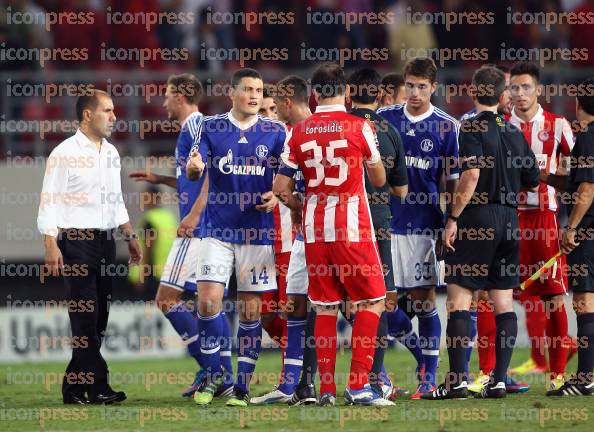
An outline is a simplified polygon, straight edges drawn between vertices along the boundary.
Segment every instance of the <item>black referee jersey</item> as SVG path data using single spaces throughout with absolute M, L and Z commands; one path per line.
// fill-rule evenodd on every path
M 473 196 L 458 219 L 458 235 L 454 245 L 456 251 L 446 257 L 446 282 L 457 284 L 469 289 L 511 289 L 519 286 L 519 231 L 517 211 L 518 195 L 522 188 L 534 189 L 539 183 L 539 169 L 535 156 L 520 130 L 506 121 L 498 114 L 488 111 L 483 111 L 473 118 L 462 123 L 459 139 L 459 155 L 461 172 L 471 169 L 480 169 L 479 179 Z

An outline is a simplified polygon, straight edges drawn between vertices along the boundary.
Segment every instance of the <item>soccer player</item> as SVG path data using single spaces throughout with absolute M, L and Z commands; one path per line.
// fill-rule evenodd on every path
M 392 72 L 387 74 L 382 78 L 381 83 L 383 91 L 381 101 L 381 107 L 404 104 L 406 101 L 406 93 L 404 79 L 402 75 L 397 73 Z
M 470 341 L 470 308 L 474 290 L 487 290 L 494 305 L 497 327 L 496 350 L 496 364 L 490 381 L 477 396 L 481 398 L 501 398 L 506 396 L 505 377 L 517 335 L 517 319 L 513 309 L 513 290 L 519 284 L 519 240 L 512 235 L 518 226 L 517 203 L 521 186 L 536 191 L 539 181 L 539 172 L 535 157 L 520 130 L 506 123 L 497 112 L 497 106 L 505 88 L 505 74 L 493 67 L 482 67 L 475 72 L 472 79 L 473 97 L 477 113 L 473 119 L 464 121 L 461 126 L 460 143 L 461 178 L 455 193 L 444 234 L 444 244 L 450 254 L 446 256 L 447 307 L 449 315 L 446 332 L 450 370 L 444 383 L 433 391 L 424 393 L 422 400 L 465 399 L 468 394 L 465 368 L 467 347 Z M 480 88 L 492 88 L 493 92 L 479 93 Z
M 526 320 L 532 348 L 532 355 L 528 365 L 518 368 L 515 372 L 543 372 L 547 370 L 546 358 L 544 352 L 544 333 L 549 354 L 550 370 L 550 389 L 557 389 L 564 383 L 563 377 L 571 343 L 568 333 L 568 325 L 564 302 L 568 289 L 566 269 L 566 258 L 561 256 L 549 274 L 520 293 L 519 298 L 526 311 Z M 535 63 L 519 62 L 511 69 L 510 91 L 514 106 L 508 120 L 522 130 L 531 148 L 536 155 L 540 168 L 551 174 L 557 173 L 561 158 L 570 154 L 574 142 L 570 125 L 563 117 L 543 110 L 538 102 L 538 98 L 542 91 L 539 80 L 539 68 Z M 520 255 L 524 279 L 530 275 L 559 251 L 560 241 L 558 237 L 559 225 L 557 213 L 558 207 L 555 188 L 541 181 L 538 193 L 522 194 L 520 204 L 518 208 L 520 224 Z M 546 331 L 541 325 L 545 319 Z
M 381 263 L 375 242 L 374 233 L 364 185 L 364 172 L 365 166 L 371 183 L 377 187 L 385 185 L 386 175 L 377 147 L 377 139 L 370 122 L 346 113 L 345 100 L 348 92 L 344 72 L 337 64 L 324 64 L 314 72 L 311 82 L 317 104 L 316 113 L 293 127 L 283 153 L 281 167 L 273 188 L 276 195 L 293 210 L 303 209 L 303 225 L 309 280 L 308 297 L 316 309 L 315 341 L 320 377 L 320 406 L 334 406 L 336 401 L 336 385 L 334 380 L 337 345 L 336 323 L 340 304 L 348 297 L 357 309 L 352 332 L 352 362 L 344 395 L 346 404 L 394 405 L 375 393 L 369 385 L 368 378 L 372 365 L 379 319 L 384 309 L 385 289 Z M 305 183 L 305 197 L 303 203 L 293 195 L 293 177 L 298 168 L 302 170 Z
M 573 290 L 573 306 L 577 316 L 577 333 L 580 344 L 578 350 L 578 364 L 576 376 L 568 380 L 559 388 L 547 391 L 547 396 L 588 396 L 594 394 L 594 251 L 594 241 L 592 237 L 592 229 L 594 225 L 594 98 L 591 91 L 594 86 L 594 78 L 590 78 L 581 83 L 581 88 L 587 91 L 577 96 L 576 117 L 583 129 L 576 136 L 576 142 L 571 154 L 571 168 L 569 176 L 557 176 L 541 171 L 541 177 L 547 178 L 547 183 L 568 191 L 571 203 L 568 223 L 563 229 L 561 237 L 561 251 L 567 255 L 567 261 L 571 268 L 571 283 Z
M 277 120 L 277 107 L 269 86 L 265 86 L 263 90 L 263 98 L 262 103 L 258 112 L 259 115 L 273 120 Z
M 435 378 L 439 357 L 441 326 L 435 303 L 435 288 L 438 282 L 439 266 L 435 250 L 438 231 L 444 227 L 444 215 L 440 207 L 440 181 L 444 178 L 448 195 L 452 196 L 458 177 L 457 159 L 459 125 L 455 119 L 432 105 L 430 99 L 437 87 L 437 69 L 434 62 L 427 58 L 416 58 L 407 63 L 404 73 L 407 102 L 403 105 L 396 105 L 379 109 L 378 113 L 390 122 L 400 134 L 403 142 L 409 185 L 409 194 L 403 202 L 393 198 L 391 202 L 392 214 L 392 252 L 395 285 L 398 290 L 410 290 L 413 308 L 419 321 L 419 338 L 422 350 L 425 370 L 418 388 L 411 398 L 418 399 L 422 394 L 435 389 Z
M 277 271 L 283 271 L 286 275 L 285 283 L 286 297 L 287 333 L 280 384 L 273 390 L 250 400 L 253 404 L 289 403 L 295 405 L 315 403 L 317 399 L 312 379 L 308 383 L 304 378 L 298 387 L 299 378 L 303 367 L 307 368 L 303 375 L 315 374 L 315 353 L 315 347 L 308 340 L 308 336 L 313 336 L 313 326 L 315 322 L 315 315 L 306 324 L 307 312 L 307 294 L 308 282 L 300 214 L 293 212 L 285 205 L 281 203 L 275 209 L 275 217 L 278 208 L 278 218 L 275 222 L 278 230 L 279 224 L 284 234 L 274 243 L 277 248 Z M 299 76 L 291 75 L 284 78 L 276 84 L 274 101 L 276 107 L 278 119 L 287 125 L 288 130 L 311 115 L 307 82 Z M 302 172 L 297 170 L 294 177 L 296 191 L 300 193 L 304 192 Z M 291 227 L 295 228 L 296 234 L 293 243 L 288 245 L 288 253 L 286 244 L 291 238 L 292 231 Z M 279 261 L 284 265 L 288 264 L 288 268 L 279 268 Z M 306 325 L 309 325 L 311 335 L 306 334 Z M 279 260 L 279 248 L 282 254 Z M 283 287 L 279 283 L 279 292 Z
M 198 196 L 204 187 L 205 193 L 208 189 L 208 185 L 204 186 L 204 178 L 196 184 L 188 180 L 185 173 L 188 153 L 197 140 L 198 133 L 203 117 L 198 107 L 203 91 L 200 81 L 191 74 L 171 75 L 168 79 L 163 106 L 170 120 L 180 122 L 181 126 L 175 149 L 176 170 L 175 177 L 157 174 L 149 171 L 133 172 L 128 176 L 138 181 L 144 181 L 153 184 L 163 184 L 176 189 L 178 200 L 180 223 L 177 230 L 177 236 L 170 250 L 156 295 L 156 303 L 185 343 L 191 356 L 195 359 L 200 367 L 193 383 L 181 394 L 186 397 L 191 397 L 204 379 L 200 351 L 198 319 L 195 314 L 182 300 L 184 289 L 196 293 L 196 268 L 200 244 L 198 224 L 205 205 L 206 195 Z M 229 355 L 224 367 L 232 375 L 230 351 L 230 347 L 224 351 Z M 228 324 L 225 316 L 221 315 L 221 325 L 228 329 Z
M 371 214 L 379 251 L 384 269 L 384 280 L 386 287 L 386 312 L 381 316 L 378 334 L 378 346 L 376 350 L 370 381 L 379 393 L 390 399 L 403 393 L 402 389 L 394 388 L 385 370 L 383 362 L 385 345 L 388 333 L 404 344 L 415 356 L 420 371 L 423 360 L 417 337 L 413 330 L 409 317 L 397 305 L 397 292 L 394 284 L 393 267 L 391 252 L 390 223 L 391 216 L 390 203 L 391 194 L 401 200 L 405 198 L 408 190 L 407 172 L 401 138 L 397 131 L 382 117 L 376 114 L 383 92 L 381 86 L 381 77 L 374 69 L 364 68 L 354 72 L 349 79 L 350 98 L 352 102 L 351 113 L 374 123 L 379 145 L 378 149 L 387 171 L 387 184 L 380 188 L 374 187 L 366 176 L 365 188 L 368 194 Z
M 225 287 L 234 268 L 237 276 L 237 290 L 239 314 L 237 378 L 227 406 L 246 407 L 249 401 L 249 383 L 259 355 L 262 329 L 260 320 L 262 292 L 277 290 L 273 247 L 274 235 L 274 223 L 272 211 L 278 202 L 271 190 L 273 177 L 286 138 L 286 128 L 282 123 L 261 117 L 257 114 L 262 101 L 263 82 L 259 72 L 245 67 L 233 73 L 229 95 L 232 102 L 232 108 L 228 113 L 204 118 L 197 139 L 197 144 L 191 151 L 187 167 L 187 178 L 196 179 L 202 176 L 208 163 L 209 198 L 204 213 L 204 222 L 200 224 L 201 250 L 197 263 L 198 301 L 201 352 L 206 374 L 206 385 L 194 394 L 195 403 L 205 406 L 211 402 L 218 387 L 225 385 L 221 367 L 220 339 L 223 335 L 219 319 Z

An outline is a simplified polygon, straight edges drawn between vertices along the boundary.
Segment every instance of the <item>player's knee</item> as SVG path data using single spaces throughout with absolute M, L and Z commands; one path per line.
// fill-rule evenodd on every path
M 156 295 L 155 300 L 158 308 L 164 313 L 170 310 L 175 304 L 179 303 L 181 298 L 181 294 L 176 290 L 160 285 Z

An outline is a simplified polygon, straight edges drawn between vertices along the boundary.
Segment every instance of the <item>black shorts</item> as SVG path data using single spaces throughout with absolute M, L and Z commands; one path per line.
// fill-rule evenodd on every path
M 373 220 L 374 227 L 376 231 L 376 239 L 378 248 L 384 271 L 384 280 L 387 292 L 396 291 L 394 276 L 391 248 L 391 238 L 390 234 L 391 230 L 391 222 L 390 224 L 391 217 L 374 217 Z
M 567 262 L 570 268 L 569 281 L 569 287 L 575 292 L 594 292 L 594 240 L 590 235 L 578 240 L 579 244 L 567 257 Z M 590 225 L 590 230 L 594 229 L 594 220 Z
M 455 251 L 446 255 L 445 278 L 446 283 L 456 284 L 471 290 L 510 289 L 519 287 L 520 254 L 518 233 L 519 227 L 517 212 L 515 208 L 492 204 L 465 209 L 458 220 L 458 234 L 454 244 Z

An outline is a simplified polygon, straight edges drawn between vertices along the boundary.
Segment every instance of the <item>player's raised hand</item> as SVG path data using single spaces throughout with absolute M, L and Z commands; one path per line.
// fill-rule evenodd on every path
M 278 200 L 271 190 L 261 195 L 263 204 L 257 205 L 256 204 L 256 209 L 262 212 L 271 212 L 278 203 Z
M 129 173 L 129 178 L 133 179 L 137 182 L 145 181 L 146 182 L 153 184 L 157 184 L 159 183 L 159 179 L 157 175 L 147 171 L 137 171 Z
M 192 149 L 188 159 L 187 168 L 188 171 L 191 170 L 198 173 L 202 173 L 204 169 L 205 165 L 199 152 L 197 149 Z
M 445 229 L 444 234 L 444 243 L 447 250 L 455 251 L 454 244 L 457 234 L 457 224 L 453 219 L 448 219 Z

